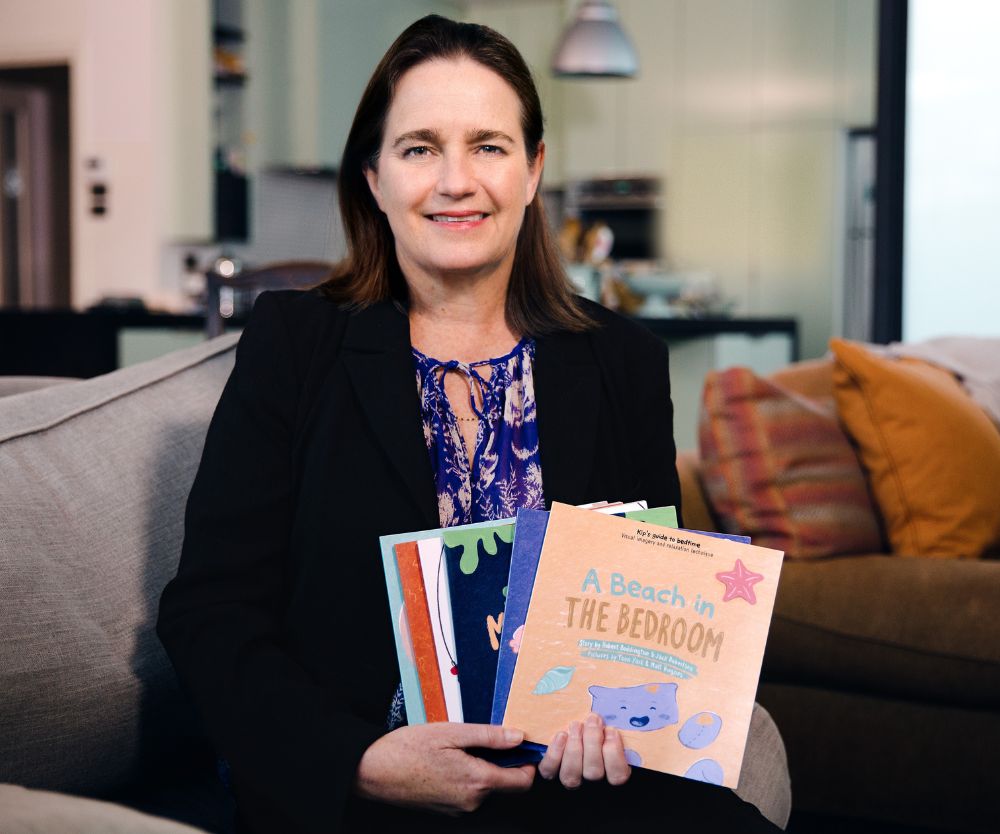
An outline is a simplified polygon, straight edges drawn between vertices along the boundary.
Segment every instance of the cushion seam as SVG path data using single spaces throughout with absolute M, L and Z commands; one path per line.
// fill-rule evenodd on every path
M 21 431 L 5 435 L 0 435 L 0 444 L 34 434 L 50 430 L 74 418 L 100 408 L 121 398 L 132 394 L 174 377 L 195 367 L 235 349 L 235 342 L 195 361 L 189 362 L 171 371 L 141 383 L 133 385 L 123 390 L 110 393 L 88 405 L 79 407 L 66 414 L 54 418 L 46 423 L 36 424 Z
M 837 629 L 819 625 L 782 614 L 775 614 L 774 619 L 783 621 L 815 631 L 823 632 L 853 641 L 867 644 L 940 659 L 951 659 L 978 664 L 984 664 L 1000 668 L 1000 661 L 986 659 L 951 653 L 947 654 L 943 652 L 911 646 L 885 639 L 861 636 Z

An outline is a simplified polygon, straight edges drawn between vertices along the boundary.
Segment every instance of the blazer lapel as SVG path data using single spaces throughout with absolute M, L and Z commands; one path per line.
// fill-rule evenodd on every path
M 370 425 L 426 521 L 427 528 L 437 527 L 439 523 L 433 474 L 425 444 L 409 336 L 409 325 L 406 316 L 390 302 L 383 302 L 352 314 L 349 319 L 343 345 L 343 357 L 353 386 Z
M 605 497 L 587 495 L 593 467 L 593 450 L 597 442 L 598 412 L 600 405 L 600 372 L 587 334 L 564 333 L 541 337 L 536 340 L 535 365 L 533 369 L 543 486 L 547 506 L 554 500 L 572 504 L 577 504 Z

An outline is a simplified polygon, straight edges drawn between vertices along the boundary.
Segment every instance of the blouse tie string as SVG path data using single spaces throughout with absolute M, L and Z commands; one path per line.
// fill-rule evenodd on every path
M 469 387 L 469 400 L 472 411 L 480 420 L 486 420 L 487 396 L 491 389 L 490 383 L 476 370 L 476 366 L 490 364 L 490 359 L 470 364 L 466 364 L 456 360 L 450 360 L 438 365 L 429 376 L 435 381 L 439 396 L 446 396 L 443 387 L 443 380 L 448 371 L 457 370 L 463 374 Z M 484 401 L 481 409 L 476 400 L 474 384 L 478 385 L 480 395 Z

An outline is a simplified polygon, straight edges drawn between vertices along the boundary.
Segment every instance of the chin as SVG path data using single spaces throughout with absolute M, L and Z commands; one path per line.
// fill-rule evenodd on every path
M 505 258 L 485 259 L 481 257 L 456 255 L 455 257 L 445 259 L 439 258 L 433 261 L 426 262 L 425 270 L 443 276 L 450 276 L 466 278 L 491 274 L 501 270 L 504 263 Z

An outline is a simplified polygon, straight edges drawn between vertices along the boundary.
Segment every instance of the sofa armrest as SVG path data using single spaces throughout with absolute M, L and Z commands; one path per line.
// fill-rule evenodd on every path
M 681 451 L 677 455 L 677 468 L 681 487 L 683 524 L 688 529 L 716 532 L 716 523 L 713 517 L 700 481 L 700 461 L 697 451 Z

